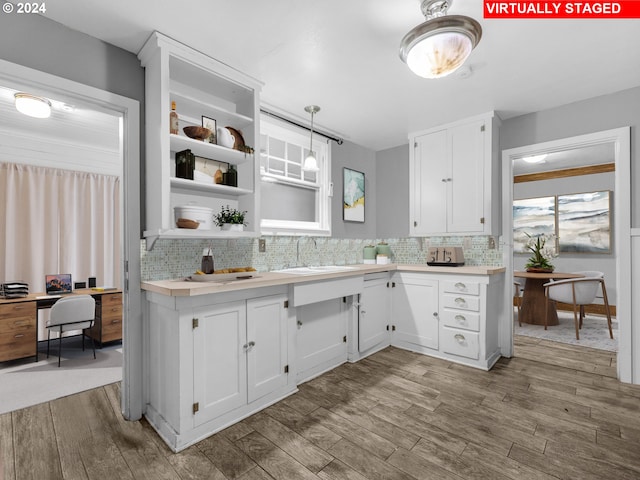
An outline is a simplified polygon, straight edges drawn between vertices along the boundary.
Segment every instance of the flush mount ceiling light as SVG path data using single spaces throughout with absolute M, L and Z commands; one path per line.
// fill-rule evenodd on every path
M 313 122 L 314 114 L 320 111 L 320 107 L 315 105 L 311 105 L 304 108 L 306 112 L 311 114 L 311 125 L 310 132 L 311 130 L 309 153 L 305 159 L 302 168 L 303 170 L 308 171 L 318 172 L 319 169 L 312 143 L 313 139 Z
M 456 70 L 463 64 L 480 40 L 482 33 L 482 28 L 477 21 L 469 17 L 457 15 L 446 16 L 447 11 L 454 0 L 421 0 L 421 9 L 427 21 L 413 28 L 401 41 L 400 50 L 400 57 L 416 75 L 426 78 L 437 78 L 445 76 Z
M 539 154 L 541 155 L 536 155 L 524 157 L 522 157 L 522 160 L 528 163 L 535 164 L 544 162 L 544 161 L 547 156 L 547 154 Z
M 51 114 L 51 102 L 47 99 L 26 93 L 19 92 L 14 94 L 16 110 L 26 115 L 37 118 L 48 118 Z

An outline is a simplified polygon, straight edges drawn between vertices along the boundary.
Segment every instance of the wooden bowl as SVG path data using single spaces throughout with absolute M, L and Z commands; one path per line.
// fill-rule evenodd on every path
M 188 126 L 183 128 L 184 133 L 189 137 L 198 140 L 203 141 L 208 138 L 211 134 L 211 130 L 207 128 L 199 126 Z
M 200 223 L 197 221 L 192 220 L 183 218 L 178 218 L 176 222 L 177 227 L 180 228 L 193 229 L 197 229 Z

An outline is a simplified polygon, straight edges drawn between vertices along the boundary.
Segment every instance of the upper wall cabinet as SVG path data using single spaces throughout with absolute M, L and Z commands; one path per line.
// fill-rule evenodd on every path
M 498 146 L 499 119 L 491 112 L 486 114 L 425 131 L 410 133 L 410 235 L 415 236 L 438 235 L 498 235 L 500 228 L 500 202 Z
M 259 147 L 259 104 L 260 82 L 222 63 L 154 31 L 138 55 L 146 74 L 146 162 L 145 167 L 146 189 L 146 230 L 144 234 L 149 249 L 158 238 L 216 238 L 234 236 L 258 236 L 260 226 L 258 176 L 255 155 L 213 143 L 191 139 L 182 132 L 185 126 L 202 126 L 202 116 L 214 119 L 219 127 L 231 127 L 241 132 L 245 145 L 255 148 Z M 173 207 L 186 205 L 211 208 L 216 213 L 225 205 L 247 211 L 245 232 L 223 232 L 216 226 L 209 230 L 197 229 L 193 230 L 176 228 Z M 196 158 L 196 169 L 212 170 L 208 176 L 195 173 L 195 180 L 176 177 L 175 153 L 190 149 Z M 231 165 L 237 169 L 237 186 L 216 184 L 212 176 L 219 168 L 224 171 Z M 176 103 L 179 125 L 178 134 L 170 133 L 170 115 L 172 102 Z

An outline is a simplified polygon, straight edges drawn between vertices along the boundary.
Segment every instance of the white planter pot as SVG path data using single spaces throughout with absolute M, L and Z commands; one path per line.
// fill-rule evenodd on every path
M 241 232 L 245 229 L 243 224 L 223 224 L 222 223 L 221 228 L 224 231 Z

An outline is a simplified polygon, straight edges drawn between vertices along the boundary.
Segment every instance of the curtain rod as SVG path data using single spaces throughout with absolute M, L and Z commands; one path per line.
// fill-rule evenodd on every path
M 290 119 L 277 114 L 267 110 L 261 108 L 260 112 L 280 120 L 296 126 L 311 131 L 310 127 L 307 126 Z M 335 137 L 330 135 L 314 129 L 313 132 L 330 140 L 335 141 L 339 145 L 343 145 L 343 138 Z

